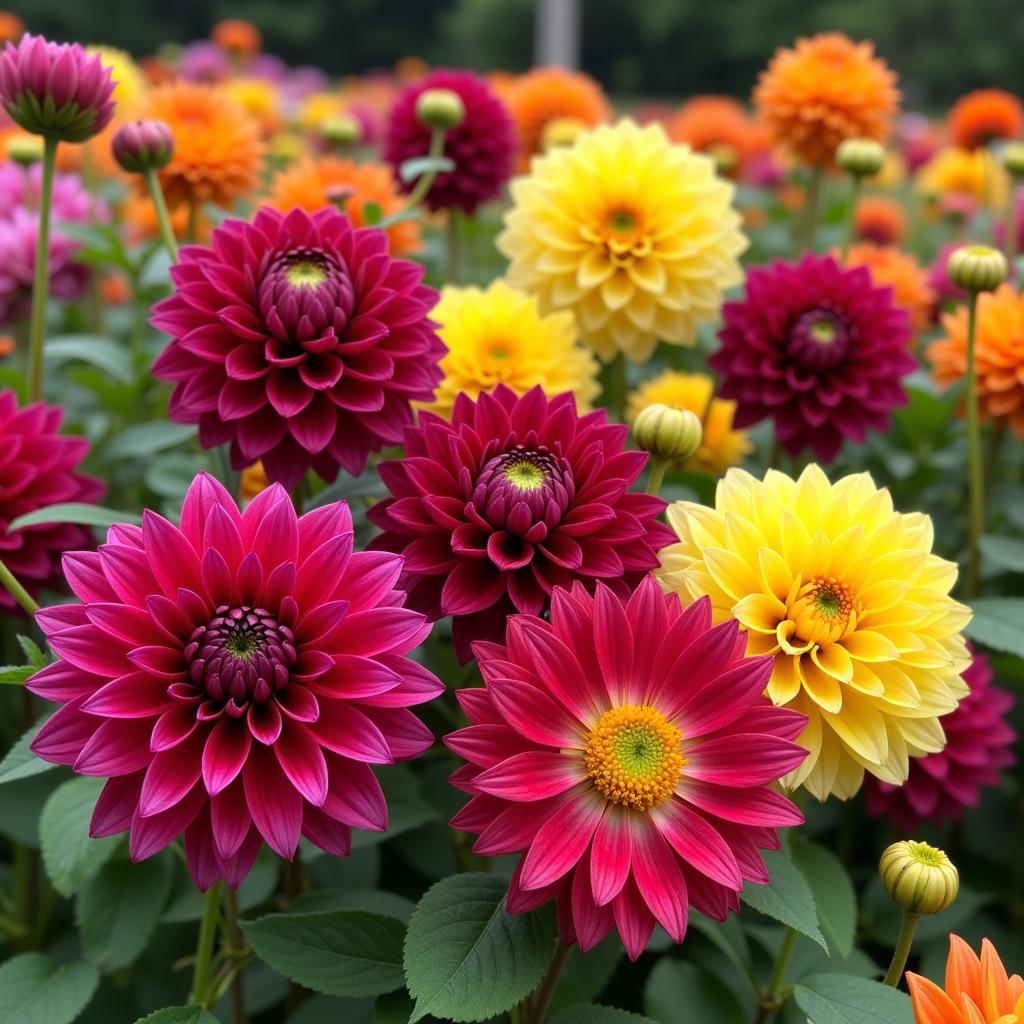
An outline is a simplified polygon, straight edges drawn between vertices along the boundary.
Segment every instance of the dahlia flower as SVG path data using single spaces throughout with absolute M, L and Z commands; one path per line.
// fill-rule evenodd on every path
M 401 93 L 391 110 L 383 144 L 383 157 L 394 169 L 400 188 L 406 192 L 411 191 L 416 182 L 399 180 L 397 172 L 405 161 L 426 155 L 430 147 L 431 131 L 416 115 L 417 100 L 426 90 L 445 89 L 457 94 L 464 107 L 465 115 L 460 125 L 445 132 L 443 155 L 452 161 L 454 168 L 437 174 L 423 201 L 433 211 L 458 208 L 471 217 L 480 204 L 497 198 L 512 173 L 512 162 L 516 144 L 513 124 L 505 107 L 491 91 L 485 80 L 468 71 L 442 69 L 434 71 Z
M 538 385 L 549 395 L 570 391 L 576 396 L 578 410 L 586 411 L 600 392 L 597 376 L 600 366 L 590 350 L 578 342 L 575 321 L 569 312 L 557 312 L 541 316 L 536 298 L 519 291 L 498 278 L 484 290 L 474 287 L 445 287 L 432 315 L 439 325 L 439 335 L 449 350 L 441 362 L 443 378 L 428 408 L 449 419 L 458 394 L 465 393 L 472 398 L 502 383 L 520 395 Z
M 801 715 L 771 706 L 761 695 L 771 669 L 771 659 L 743 657 L 743 639 L 734 620 L 712 628 L 707 598 L 684 611 L 675 597 L 661 594 L 656 582 L 648 576 L 627 600 L 599 583 L 593 597 L 580 585 L 553 591 L 550 622 L 526 614 L 509 618 L 506 645 L 479 642 L 474 648 L 486 687 L 456 692 L 471 725 L 445 737 L 446 744 L 470 763 L 451 776 L 454 785 L 472 796 L 451 825 L 479 835 L 473 851 L 484 856 L 523 853 L 512 876 L 506 906 L 516 914 L 556 899 L 562 941 L 589 950 L 615 927 L 631 960 L 641 955 L 657 921 L 677 943 L 684 938 L 690 906 L 720 921 L 737 908 L 743 881 L 768 882 L 760 849 L 778 849 L 776 827 L 801 823 L 800 811 L 770 786 L 806 756 L 792 740 L 805 723 Z
M 482 393 L 476 401 L 463 393 L 455 401 L 450 423 L 429 411 L 420 414 L 418 427 L 405 431 L 405 459 L 380 464 L 380 475 L 393 496 L 372 507 L 367 517 L 384 531 L 370 546 L 405 554 L 403 585 L 409 590 L 409 604 L 434 620 L 451 614 L 457 657 L 469 661 L 471 640 L 502 638 L 507 616 L 517 611 L 538 615 L 547 608 L 552 588 L 580 580 L 592 587 L 599 579 L 624 592 L 657 564 L 657 549 L 672 539 L 671 531 L 656 520 L 666 504 L 658 497 L 627 492 L 646 465 L 647 453 L 623 450 L 628 428 L 608 423 L 603 409 L 578 417 L 571 393 L 548 398 L 538 386 L 520 397 L 502 384 L 492 394 Z
M 904 240 L 907 230 L 907 219 L 902 205 L 894 200 L 881 196 L 865 196 L 858 201 L 855 210 L 855 234 L 858 239 L 880 246 L 897 246 Z
M 1016 762 L 1013 746 L 1017 735 L 1004 718 L 1015 702 L 1011 694 L 992 686 L 993 670 L 984 654 L 974 653 L 970 667 L 962 674 L 970 692 L 941 722 L 946 736 L 946 747 L 941 751 L 911 760 L 908 778 L 900 787 L 868 777 L 865 788 L 869 812 L 875 816 L 888 815 L 900 830 L 911 833 L 924 821 L 936 822 L 946 819 L 959 819 L 966 808 L 978 806 L 982 789 L 998 785 L 1001 770 Z
M 197 40 L 187 45 L 182 49 L 177 70 L 179 77 L 187 81 L 204 84 L 212 84 L 222 82 L 231 75 L 231 62 L 226 52 L 218 45 L 208 40 Z
M 132 117 L 145 97 L 148 86 L 145 74 L 129 53 L 119 48 L 103 45 L 96 45 L 85 48 L 88 55 L 98 57 L 104 66 L 110 68 L 112 81 L 114 85 L 112 99 L 116 105 L 114 121 L 123 121 Z
M 941 150 L 919 169 L 915 179 L 916 188 L 926 197 L 942 200 L 969 198 L 973 205 L 983 205 L 990 209 L 999 210 L 1004 207 L 1010 186 L 1006 172 L 997 159 L 986 149 L 971 151 L 949 147 Z
M 63 411 L 59 407 L 36 403 L 20 408 L 14 391 L 4 390 L 0 392 L 0 500 L 0 558 L 15 577 L 34 598 L 43 589 L 62 590 L 63 579 L 60 569 L 60 554 L 70 549 L 90 545 L 92 538 L 91 529 L 77 525 L 57 523 L 40 524 L 9 532 L 8 525 L 19 517 L 57 503 L 75 502 L 90 503 L 98 500 L 106 489 L 101 481 L 77 471 L 90 446 L 85 438 L 61 436 L 58 432 Z M 18 613 L 18 606 L 5 588 L 0 587 L 0 617 Z
M 992 141 L 1018 139 L 1024 131 L 1024 107 L 1014 95 L 999 89 L 982 89 L 970 93 L 960 98 L 951 110 L 948 123 L 949 133 L 954 145 L 966 150 L 974 150 L 985 147 Z
M 745 299 L 727 303 L 723 309 L 723 326 L 719 333 L 721 348 L 708 361 L 723 377 L 718 395 L 737 401 L 734 425 L 742 428 L 772 417 L 780 444 L 794 456 L 809 445 L 824 462 L 833 460 L 846 437 L 862 443 L 869 429 L 886 430 L 891 410 L 907 402 L 900 378 L 917 368 L 907 349 L 911 336 L 906 312 L 894 304 L 891 289 L 874 286 L 867 268 L 843 269 L 832 257 L 809 254 L 795 264 L 782 262 L 749 271 Z
M 152 323 L 173 337 L 152 368 L 155 377 L 176 382 L 168 414 L 177 422 L 198 423 L 202 446 L 211 448 L 230 441 L 232 463 L 237 470 L 260 458 L 271 478 L 291 488 L 311 467 L 326 480 L 334 479 L 340 466 L 355 476 L 363 471 L 370 451 L 401 441 L 403 427 L 412 421 L 412 401 L 429 401 L 441 376 L 437 363 L 445 350 L 427 316 L 437 294 L 420 283 L 424 271 L 416 264 L 389 258 L 385 233 L 375 228 L 356 229 L 336 209 L 324 209 L 311 216 L 297 209 L 286 216 L 265 207 L 250 222 L 228 221 L 214 231 L 211 247 L 188 246 L 171 272 L 177 292 L 154 307 Z
M 802 712 L 809 720 L 798 741 L 810 754 L 805 762 L 782 781 L 789 790 L 803 785 L 820 800 L 832 794 L 846 800 L 859 790 L 865 771 L 896 786 L 908 777 L 909 758 L 938 752 L 946 745 L 941 720 L 969 690 L 960 675 L 971 659 L 959 630 L 970 620 L 970 610 L 948 596 L 958 573 L 955 565 L 932 554 L 933 526 L 927 515 L 895 513 L 888 490 L 876 488 L 868 473 L 847 476 L 831 485 L 818 465 L 810 464 L 797 480 L 771 469 L 762 481 L 733 468 L 718 485 L 714 509 L 682 501 L 671 506 L 667 516 L 680 542 L 662 550 L 659 575 L 665 587 L 691 602 L 709 594 L 717 622 L 734 616 L 746 630 L 748 655 L 772 654 L 776 660 L 767 691 L 774 704 Z
M 874 285 L 881 288 L 891 287 L 894 305 L 905 310 L 909 317 L 912 329 L 916 333 L 925 330 L 929 325 L 935 298 L 930 286 L 927 272 L 912 255 L 893 246 L 862 242 L 849 247 L 844 266 L 851 267 L 865 266 L 869 271 Z
M 147 510 L 141 527 L 115 525 L 97 552 L 76 552 L 64 558 L 65 575 L 80 603 L 44 609 L 36 616 L 58 660 L 28 680 L 31 692 L 62 705 L 32 743 L 36 755 L 85 775 L 107 778 L 91 820 L 93 837 L 129 832 L 129 851 L 134 861 L 152 856 L 184 832 L 187 866 L 202 891 L 221 878 L 237 888 L 264 842 L 283 858 L 293 858 L 301 835 L 331 854 L 348 855 L 353 827 L 383 830 L 387 820 L 386 801 L 369 765 L 417 756 L 431 745 L 431 735 L 407 707 L 432 699 L 443 684 L 406 656 L 430 631 L 422 615 L 402 607 L 403 593 L 394 589 L 402 560 L 383 553 L 352 553 L 353 532 L 348 506 L 336 502 L 298 518 L 287 494 L 278 484 L 256 496 L 242 515 L 220 483 L 202 473 L 187 490 L 180 527 Z
M 572 147 L 557 148 L 533 162 L 530 174 L 512 183 L 513 207 L 505 214 L 505 228 L 496 243 L 510 261 L 509 282 L 537 295 L 543 312 L 565 309 L 576 314 L 581 336 L 603 360 L 608 362 L 620 351 L 636 363 L 649 360 L 659 339 L 672 344 L 693 345 L 697 324 L 717 318 L 724 290 L 742 282 L 738 256 L 746 247 L 738 213 L 732 207 L 734 188 L 717 177 L 712 159 L 670 142 L 658 124 L 641 127 L 627 120 L 582 134 Z
M 764 148 L 759 131 L 743 106 L 730 96 L 704 95 L 692 98 L 682 105 L 672 117 L 668 125 L 669 136 L 675 142 L 686 144 L 694 150 L 712 155 L 719 167 L 728 170 L 731 177 L 740 177 L 749 159 Z

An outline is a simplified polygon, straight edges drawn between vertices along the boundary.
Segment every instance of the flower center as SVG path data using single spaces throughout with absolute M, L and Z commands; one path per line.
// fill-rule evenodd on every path
M 616 233 L 622 233 L 630 231 L 636 226 L 637 220 L 635 215 L 631 210 L 625 209 L 614 209 L 609 216 L 609 226 L 612 231 Z
M 943 851 L 923 842 L 910 840 L 907 844 L 907 849 L 915 861 L 923 866 L 938 867 L 942 866 L 949 860 Z
M 686 760 L 679 748 L 683 733 L 653 707 L 630 705 L 612 709 L 604 713 L 590 733 L 584 753 L 584 764 L 589 777 L 600 792 L 611 802 L 644 812 L 670 799 L 679 782 Z
M 327 272 L 323 259 L 303 258 L 299 257 L 284 269 L 285 279 L 294 287 L 308 287 L 313 288 L 325 282 L 327 278 Z
M 853 341 L 854 332 L 841 314 L 826 308 L 817 308 L 804 313 L 798 318 L 790 329 L 787 348 L 790 355 L 796 362 L 810 370 L 826 370 L 839 364 L 847 358 Z
M 845 585 L 833 577 L 816 577 L 801 586 L 788 611 L 788 616 L 795 624 L 795 635 L 806 642 L 821 644 L 835 642 L 853 631 L 863 610 Z
M 605 257 L 616 267 L 624 267 L 639 259 L 650 255 L 653 248 L 653 239 L 645 227 L 644 219 L 640 211 L 628 205 L 616 205 L 604 209 L 597 213 L 592 223 L 581 227 L 580 234 L 583 239 L 603 249 Z
M 504 479 L 520 490 L 533 491 L 540 489 L 544 484 L 547 478 L 545 470 L 536 458 L 525 456 L 507 463 L 503 473 Z

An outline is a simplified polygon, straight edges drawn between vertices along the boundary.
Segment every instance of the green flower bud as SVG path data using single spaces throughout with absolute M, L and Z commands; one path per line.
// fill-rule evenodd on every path
M 6 154 L 7 158 L 23 166 L 29 166 L 40 161 L 43 155 L 43 142 L 41 136 L 31 135 L 17 135 L 8 140 L 6 147 Z
M 1006 260 L 1001 252 L 991 247 L 980 245 L 967 245 L 959 248 L 952 253 L 948 265 L 948 275 L 953 284 L 970 293 L 993 291 L 1007 279 L 1008 271 Z
M 1002 163 L 1009 174 L 1016 179 L 1024 178 L 1024 143 L 1012 142 L 1005 146 L 1002 152 Z
M 854 138 L 843 141 L 836 150 L 836 162 L 841 169 L 855 178 L 871 177 L 879 173 L 885 163 L 885 151 L 881 144 L 874 140 L 862 138 Z
M 889 846 L 882 855 L 879 865 L 879 872 L 887 894 L 908 914 L 927 915 L 940 913 L 953 903 L 959 891 L 959 877 L 957 869 L 944 852 L 923 842 L 911 841 L 900 841 Z
M 357 119 L 348 114 L 342 114 L 325 119 L 319 126 L 320 135 L 329 145 L 342 147 L 354 145 L 360 142 L 362 135 L 361 125 Z
M 701 420 L 691 411 L 668 406 L 660 403 L 656 403 L 643 408 L 634 422 L 633 431 L 636 442 L 640 448 L 649 452 L 656 458 L 674 462 L 681 462 L 691 457 L 700 447 L 703 435 Z
M 418 98 L 415 107 L 415 113 L 420 122 L 428 127 L 435 128 L 452 129 L 461 124 L 465 117 L 465 107 L 461 98 L 452 90 L 440 88 L 426 89 Z

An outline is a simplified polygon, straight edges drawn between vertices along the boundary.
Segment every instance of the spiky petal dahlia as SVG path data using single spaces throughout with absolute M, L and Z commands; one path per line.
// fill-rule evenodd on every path
M 391 111 L 383 146 L 384 159 L 393 166 L 400 188 L 408 192 L 414 187 L 415 181 L 401 182 L 397 173 L 405 161 L 426 155 L 430 147 L 431 131 L 416 115 L 417 100 L 425 90 L 449 89 L 461 98 L 466 114 L 460 125 L 445 132 L 444 155 L 455 164 L 452 170 L 439 173 L 426 194 L 425 203 L 432 210 L 459 208 L 471 217 L 480 204 L 497 198 L 513 170 L 512 162 L 516 144 L 513 124 L 505 107 L 482 78 L 468 71 L 442 69 L 433 72 L 404 91 L 397 99 Z
M 1010 140 L 1019 138 L 1024 131 L 1024 107 L 1014 95 L 999 89 L 982 89 L 969 93 L 958 100 L 950 112 L 948 125 L 950 136 L 955 146 L 972 151 L 986 146 L 994 140 Z
M 64 551 L 89 545 L 92 541 L 91 530 L 82 526 L 59 523 L 45 523 L 9 532 L 8 525 L 21 516 L 58 503 L 90 503 L 99 499 L 106 489 L 101 481 L 77 471 L 90 446 L 85 438 L 61 436 L 58 432 L 62 415 L 61 408 L 39 402 L 20 408 L 13 390 L 2 390 L 0 394 L 0 559 L 34 598 L 44 588 L 58 590 L 64 588 L 59 559 Z M 5 588 L 0 587 L 0 617 L 18 613 L 18 605 Z
M 723 376 L 719 396 L 737 400 L 735 425 L 742 428 L 771 417 L 781 444 L 792 455 L 809 446 L 824 462 L 833 460 L 845 438 L 863 442 L 869 429 L 887 429 L 891 410 L 907 402 L 901 378 L 917 368 L 907 349 L 911 336 L 907 312 L 894 303 L 891 289 L 874 286 L 867 268 L 844 269 L 832 257 L 810 254 L 794 264 L 781 261 L 749 272 L 744 299 L 725 304 L 719 349 L 709 362 Z
M 262 208 L 251 223 L 230 220 L 214 232 L 211 246 L 183 248 L 180 262 L 171 271 L 176 293 L 154 307 L 153 324 L 173 338 L 152 368 L 156 377 L 177 382 L 168 413 L 178 422 L 197 423 L 204 448 L 230 442 L 232 463 L 239 469 L 260 458 L 270 478 L 292 487 L 310 467 L 331 481 L 340 467 L 357 476 L 365 467 L 369 452 L 401 441 L 403 428 L 412 420 L 411 401 L 429 401 L 441 376 L 437 363 L 445 350 L 427 317 L 437 293 L 420 283 L 424 270 L 414 263 L 389 258 L 385 233 L 375 228 L 355 229 L 339 211 L 327 208 L 311 215 L 297 209 L 286 215 Z
M 386 803 L 370 766 L 415 756 L 431 745 L 431 735 L 407 707 L 435 697 L 441 682 L 406 656 L 430 631 L 422 615 L 403 607 L 403 593 L 394 589 L 402 560 L 385 553 L 352 553 L 352 522 L 347 506 L 335 502 L 298 518 L 286 492 L 277 484 L 257 495 L 242 515 L 220 483 L 202 473 L 186 493 L 180 528 L 147 510 L 141 527 L 114 525 L 98 551 L 66 555 L 66 578 L 81 603 L 44 609 L 36 617 L 59 659 L 28 681 L 31 692 L 62 705 L 31 746 L 37 755 L 86 775 L 108 778 L 91 819 L 93 837 L 129 831 L 129 851 L 135 861 L 151 856 L 184 832 L 189 871 L 203 891 L 221 877 L 234 887 L 244 878 L 264 841 L 281 857 L 293 858 L 301 835 L 331 854 L 348 855 L 352 828 L 385 829 Z
M 627 600 L 600 584 L 593 597 L 580 585 L 553 592 L 550 622 L 528 615 L 509 619 L 506 645 L 479 643 L 474 648 L 486 686 L 456 694 L 472 725 L 446 736 L 445 743 L 470 763 L 453 774 L 452 783 L 472 796 L 451 825 L 479 835 L 473 850 L 482 855 L 523 853 L 510 882 L 507 908 L 520 913 L 557 898 L 561 938 L 587 951 L 615 927 L 632 960 L 641 954 L 657 921 L 677 943 L 684 938 L 690 906 L 720 921 L 737 908 L 744 879 L 761 884 L 769 879 L 759 849 L 777 848 L 776 827 L 801 823 L 801 814 L 770 786 L 806 756 L 792 740 L 803 726 L 802 716 L 772 706 L 761 695 L 771 669 L 771 659 L 743 657 L 744 642 L 733 620 L 713 628 L 707 599 L 684 610 L 648 576 Z
M 403 583 L 409 591 L 409 603 L 433 619 L 453 615 L 453 636 L 459 658 L 469 661 L 471 641 L 501 639 L 507 615 L 519 611 L 539 616 L 548 606 L 552 588 L 580 580 L 591 586 L 599 579 L 624 592 L 657 564 L 657 549 L 672 539 L 671 531 L 657 520 L 666 503 L 652 495 L 627 493 L 646 463 L 647 453 L 623 450 L 628 428 L 608 423 L 603 409 L 578 417 L 571 393 L 548 399 L 539 386 L 520 397 L 502 384 L 492 394 L 482 393 L 476 401 L 463 394 L 456 399 L 450 422 L 428 412 L 421 413 L 418 428 L 406 430 L 404 460 L 380 464 L 380 475 L 393 496 L 370 509 L 369 518 L 385 532 L 371 545 L 406 555 Z
M 831 165 L 838 145 L 847 138 L 885 139 L 899 107 L 900 94 L 896 86 L 896 75 L 875 55 L 871 42 L 856 43 L 840 33 L 825 33 L 809 38 L 799 38 L 792 49 L 780 48 L 760 76 L 753 98 L 757 111 L 772 133 L 774 141 L 811 166 Z
M 1017 735 L 1004 718 L 1015 702 L 1011 694 L 992 686 L 993 670 L 986 656 L 975 652 L 971 665 L 962 675 L 971 692 L 941 722 L 948 742 L 942 751 L 911 760 L 909 777 L 900 787 L 868 777 L 865 788 L 868 808 L 872 815 L 888 815 L 900 830 L 911 832 L 923 822 L 960 818 L 966 808 L 977 806 L 983 789 L 998 785 L 1001 770 L 1016 763 L 1013 747 Z
M 868 473 L 846 476 L 832 485 L 814 463 L 796 480 L 771 469 L 762 482 L 735 468 L 718 484 L 715 508 L 677 501 L 667 515 L 680 541 L 660 552 L 662 585 L 691 601 L 710 594 L 716 621 L 735 616 L 747 631 L 747 654 L 773 654 L 776 663 L 766 692 L 776 705 L 790 707 L 807 716 L 808 724 L 798 741 L 809 751 L 808 759 L 782 782 L 791 790 L 803 784 L 815 796 L 849 798 L 859 789 L 865 771 L 896 786 L 908 778 L 909 758 L 937 752 L 946 744 L 940 717 L 950 713 L 969 690 L 960 675 L 971 659 L 959 631 L 970 619 L 970 610 L 948 596 L 957 576 L 956 566 L 932 554 L 933 527 L 927 515 L 896 513 L 888 490 L 876 488 Z
M 636 363 L 649 360 L 659 339 L 674 344 L 693 344 L 697 324 L 717 318 L 724 290 L 742 282 L 739 258 L 747 243 L 739 229 L 740 217 L 732 205 L 733 187 L 716 176 L 713 160 L 669 141 L 660 125 L 639 126 L 626 120 L 581 134 L 572 147 L 558 147 L 533 162 L 530 174 L 512 183 L 513 203 L 496 244 L 510 261 L 509 282 L 538 295 L 543 312 L 565 308 L 576 314 L 581 336 L 607 362 L 621 351 Z

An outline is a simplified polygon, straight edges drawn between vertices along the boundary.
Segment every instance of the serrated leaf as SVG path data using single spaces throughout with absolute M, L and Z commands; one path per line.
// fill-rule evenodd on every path
M 107 462 L 112 462 L 120 459 L 145 457 L 178 445 L 195 438 L 197 429 L 193 426 L 166 421 L 152 421 L 131 426 L 120 432 L 99 454 Z
M 985 561 L 1014 572 L 1024 572 L 1024 539 L 993 535 L 985 535 L 980 538 L 979 543 L 982 555 Z
M 190 1006 L 164 1008 L 136 1021 L 135 1024 L 218 1024 L 217 1018 L 202 1007 Z
M 774 851 L 768 850 L 763 853 L 764 860 L 770 874 L 770 882 L 763 885 L 745 884 L 742 894 L 742 901 L 754 909 L 790 927 L 812 939 L 828 954 L 828 946 L 819 928 L 814 898 L 807 882 L 784 850 Z
M 0 967 L 0 1020 L 5 1024 L 71 1024 L 89 1002 L 98 984 L 99 976 L 95 966 L 80 961 L 65 965 L 58 965 L 43 954 L 32 952 L 13 957 Z
M 36 644 L 31 638 L 22 634 L 18 634 L 16 639 L 26 658 L 29 665 L 38 670 L 44 667 L 48 662 L 47 656 Z
M 17 740 L 0 762 L 0 785 L 49 771 L 57 766 L 39 758 L 30 751 L 29 747 L 50 715 L 46 714 Z
M 972 603 L 973 618 L 964 628 L 964 632 L 971 638 L 988 647 L 1024 657 L 1024 630 L 1020 629 L 1024 620 L 1024 598 L 993 597 L 976 599 Z
M 794 996 L 797 1004 L 807 1015 L 809 1024 L 913 1024 L 914 1018 L 909 997 L 896 989 L 876 981 L 840 974 L 820 974 L 807 977 L 794 988 Z
M 432 172 L 442 173 L 449 172 L 455 169 L 455 164 L 450 158 L 442 156 L 437 157 L 421 156 L 408 159 L 399 166 L 399 176 L 402 181 L 407 184 L 422 176 Z
M 311 891 L 300 896 L 292 902 L 289 908 L 289 913 L 319 913 L 343 910 L 361 910 L 396 918 L 407 923 L 415 907 L 412 901 L 392 893 L 380 890 L 338 887 L 328 887 Z
M 130 349 L 125 345 L 110 337 L 84 334 L 66 335 L 48 339 L 44 351 L 44 357 L 48 362 L 57 363 L 72 360 L 83 361 L 101 370 L 110 377 L 123 383 L 130 384 L 135 380 Z
M 659 1024 L 649 1017 L 615 1008 L 591 1004 L 579 1004 L 562 1009 L 549 1018 L 548 1024 Z
M 555 935 L 554 919 L 550 906 L 513 916 L 504 909 L 507 882 L 490 875 L 476 872 L 449 877 L 433 885 L 421 900 L 411 918 L 406 937 L 404 959 L 406 986 L 417 1003 L 410 1024 L 429 1015 L 461 1022 L 485 1020 L 512 1007 L 536 987 L 550 963 Z
M 406 926 L 398 919 L 364 911 L 334 911 L 322 913 L 268 915 L 241 925 L 257 955 L 274 970 L 306 987 L 329 995 L 344 996 L 381 995 L 402 986 L 402 946 Z
M 0 666 L 0 685 L 21 685 L 37 671 L 32 665 L 10 665 L 8 666 Z
M 689 962 L 665 958 L 656 964 L 649 977 L 644 990 L 644 1011 L 661 1024 L 690 1024 L 697 1021 L 719 1024 L 748 1024 L 747 1012 L 733 991 L 708 970 Z
M 830 851 L 815 843 L 794 841 L 791 850 L 792 859 L 810 887 L 814 898 L 819 925 L 840 958 L 845 960 L 850 954 L 854 945 L 857 911 L 855 890 L 847 872 L 840 861 Z
M 104 528 L 119 523 L 140 525 L 142 520 L 138 514 L 105 508 L 101 506 L 79 503 L 62 503 L 45 507 L 19 517 L 12 521 L 7 529 L 14 531 L 39 524 L 60 523 L 70 523 Z
M 95 804 L 105 783 L 103 779 L 80 777 L 62 783 L 50 796 L 43 807 L 39 823 L 40 845 L 44 866 L 54 888 L 63 896 L 71 896 L 87 881 L 96 875 L 112 855 L 120 840 L 117 836 L 95 839 L 89 838 L 89 826 Z

